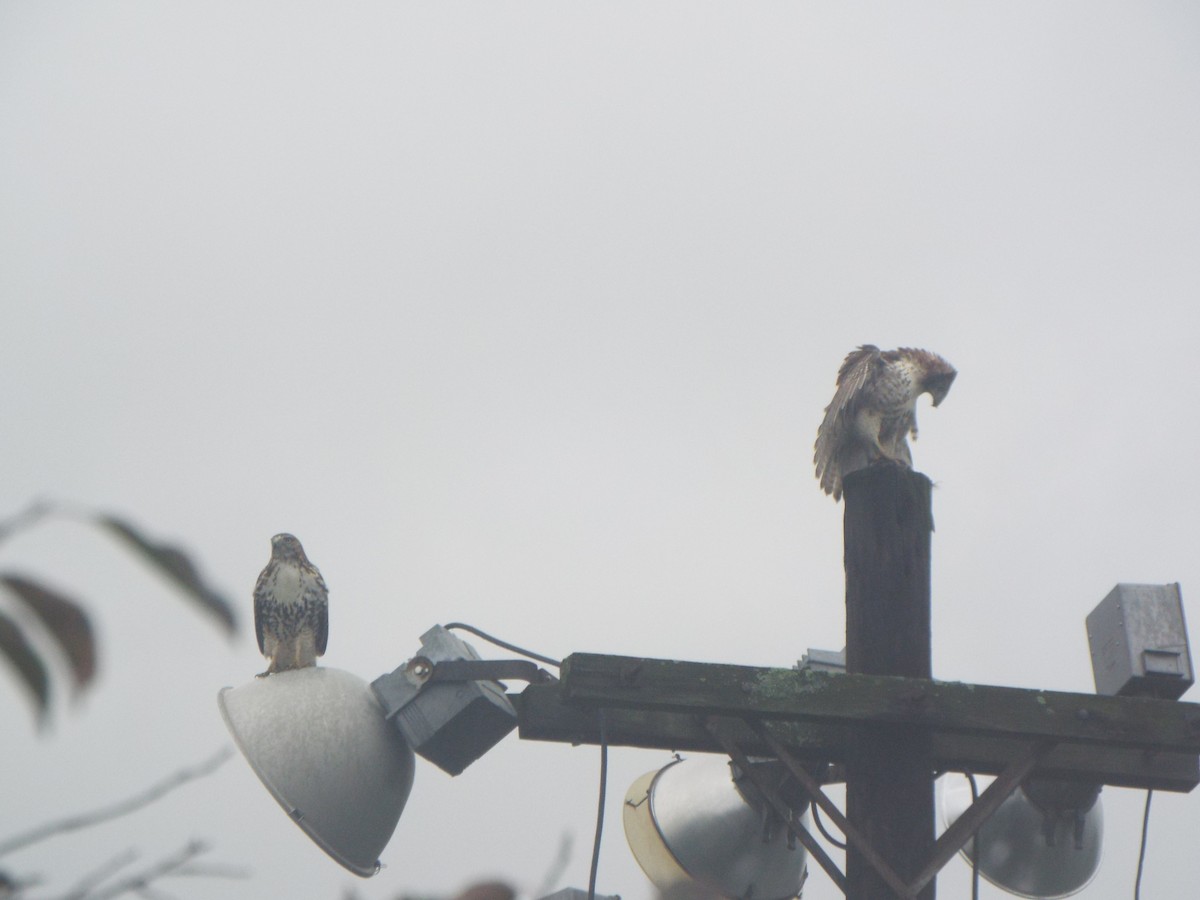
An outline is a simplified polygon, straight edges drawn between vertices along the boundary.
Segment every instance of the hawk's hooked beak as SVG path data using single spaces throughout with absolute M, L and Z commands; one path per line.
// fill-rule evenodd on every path
M 933 379 L 933 383 L 928 385 L 928 391 L 931 397 L 933 407 L 937 407 L 945 399 L 952 385 L 957 373 L 952 371 L 947 376 L 943 376 Z

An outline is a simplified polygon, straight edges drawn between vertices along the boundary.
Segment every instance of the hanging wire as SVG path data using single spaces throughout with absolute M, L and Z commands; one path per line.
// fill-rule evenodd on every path
M 1140 900 L 1140 888 L 1147 845 L 1148 823 L 1153 790 L 1147 790 L 1143 818 L 1141 839 L 1135 884 L 1134 900 Z
M 836 847 L 843 850 L 847 849 L 847 844 L 831 835 L 825 826 L 818 806 L 814 802 L 811 806 L 814 822 L 822 836 L 831 844 Z
M 971 896 L 972 900 L 979 900 L 979 874 L 978 830 L 971 836 L 972 858 L 972 879 Z M 978 800 L 978 789 L 974 773 L 966 772 L 965 775 L 970 785 L 972 805 Z
M 589 878 L 588 900 L 595 900 L 596 884 L 604 820 L 606 796 L 608 757 L 608 748 L 606 711 L 602 708 L 599 712 L 600 746 L 600 760 L 599 793 L 597 817 Z
M 502 648 L 545 664 L 561 668 L 561 660 L 536 653 L 499 639 L 469 624 L 458 622 L 453 622 L 443 626 L 448 630 L 457 629 L 467 631 L 482 639 Z

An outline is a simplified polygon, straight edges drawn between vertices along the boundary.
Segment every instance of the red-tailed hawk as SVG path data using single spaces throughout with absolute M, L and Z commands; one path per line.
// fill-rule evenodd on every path
M 320 572 L 308 559 L 299 541 L 290 534 L 283 533 L 273 536 L 271 558 L 259 576 L 254 591 L 255 625 L 259 649 L 269 660 L 269 668 L 258 677 L 286 670 L 314 666 L 317 657 L 322 656 L 326 650 L 328 634 L 328 590 Z
M 945 398 L 957 373 L 945 359 L 929 351 L 909 348 L 883 352 L 873 345 L 863 345 L 846 356 L 838 374 L 836 392 L 819 429 L 815 446 L 816 475 L 824 491 L 840 500 L 844 475 L 881 460 L 889 460 L 911 467 L 912 459 L 906 436 L 917 438 L 916 401 L 922 393 L 930 393 L 934 407 Z

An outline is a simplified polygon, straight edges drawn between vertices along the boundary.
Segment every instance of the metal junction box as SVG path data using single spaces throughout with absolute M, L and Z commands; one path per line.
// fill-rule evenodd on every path
M 1087 617 L 1086 622 L 1097 694 L 1105 695 L 1144 696 L 1177 700 L 1194 682 L 1179 584 L 1162 585 L 1118 584 Z

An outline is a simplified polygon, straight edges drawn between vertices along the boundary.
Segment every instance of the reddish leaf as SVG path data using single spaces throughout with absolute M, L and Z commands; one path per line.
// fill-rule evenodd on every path
M 0 612 L 0 655 L 8 660 L 31 695 L 34 702 L 39 724 L 45 721 L 49 705 L 49 682 L 46 668 L 16 622 Z
M 125 520 L 110 516 L 100 516 L 97 521 L 124 541 L 179 587 L 206 612 L 215 617 L 227 632 L 233 633 L 236 628 L 236 621 L 232 606 L 223 595 L 211 588 L 201 577 L 195 565 L 183 551 L 173 546 L 152 541 Z
M 72 600 L 24 577 L 13 574 L 0 574 L 0 581 L 25 603 L 39 619 L 64 653 L 70 665 L 76 690 L 87 687 L 96 674 L 96 646 L 90 620 L 81 607 Z

